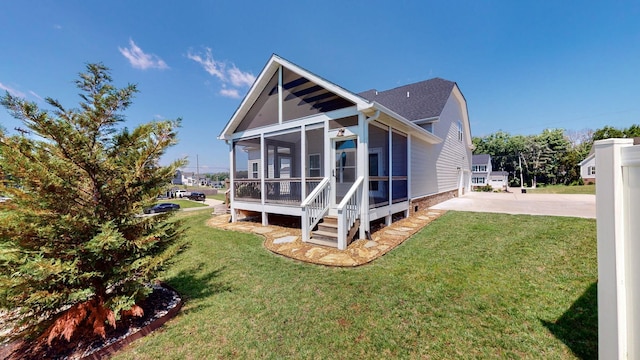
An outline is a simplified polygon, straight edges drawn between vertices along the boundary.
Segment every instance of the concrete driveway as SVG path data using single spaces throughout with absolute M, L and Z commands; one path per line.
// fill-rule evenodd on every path
M 431 207 L 432 209 L 499 213 L 577 217 L 584 218 L 595 218 L 596 214 L 595 195 L 571 194 L 523 194 L 515 191 L 510 193 L 470 192 L 461 197 L 451 199 Z

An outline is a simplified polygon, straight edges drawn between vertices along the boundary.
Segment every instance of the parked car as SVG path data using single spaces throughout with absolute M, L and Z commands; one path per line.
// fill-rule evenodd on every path
M 192 192 L 186 197 L 190 199 L 190 200 L 199 201 L 203 201 L 206 199 L 206 195 L 204 193 L 198 192 Z
M 175 193 L 174 192 L 176 198 L 178 198 L 187 197 L 190 193 L 185 190 L 176 190 Z
M 144 213 L 147 214 L 151 214 L 164 212 L 175 211 L 180 209 L 180 205 L 171 203 L 160 203 L 146 209 L 144 209 Z

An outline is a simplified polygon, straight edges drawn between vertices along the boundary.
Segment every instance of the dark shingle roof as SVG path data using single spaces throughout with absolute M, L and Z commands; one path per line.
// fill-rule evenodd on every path
M 488 164 L 490 160 L 490 155 L 488 154 L 474 154 L 476 155 L 472 155 L 472 164 Z
M 450 95 L 455 83 L 441 78 L 432 79 L 398 87 L 393 89 L 382 91 L 370 90 L 357 94 L 367 100 L 377 102 L 402 116 L 407 119 L 413 121 L 435 117 L 440 115 Z

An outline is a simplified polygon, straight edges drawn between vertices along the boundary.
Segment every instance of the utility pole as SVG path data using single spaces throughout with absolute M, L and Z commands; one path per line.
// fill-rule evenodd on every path
M 198 186 L 200 182 L 199 173 L 199 162 L 198 153 L 196 156 L 196 181 L 198 184 Z
M 523 184 L 523 175 L 521 161 L 521 153 L 519 153 L 519 160 L 520 176 L 520 180 L 521 190 L 522 192 Z

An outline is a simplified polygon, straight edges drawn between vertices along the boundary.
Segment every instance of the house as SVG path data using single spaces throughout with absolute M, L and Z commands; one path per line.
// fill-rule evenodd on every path
M 199 186 L 204 186 L 208 183 L 208 179 L 204 177 L 199 177 L 193 172 L 185 172 L 177 169 L 175 176 L 172 180 L 172 184 L 177 185 L 196 186 L 201 185 Z
M 489 185 L 494 190 L 506 190 L 508 185 L 508 172 L 504 171 L 493 171 L 490 154 L 476 154 L 472 156 L 472 167 L 471 165 L 472 172 L 471 185 L 472 189 L 475 189 Z
M 456 83 L 438 78 L 407 85 L 384 91 L 370 90 L 357 94 L 341 87 L 277 55 L 273 55 L 219 136 L 228 144 L 231 167 L 230 178 L 232 221 L 238 221 L 239 211 L 259 214 L 264 225 L 269 224 L 269 214 L 287 215 L 298 218 L 301 224 L 303 241 L 346 249 L 352 237 L 367 238 L 374 220 L 390 224 L 394 215 L 405 217 L 418 210 L 470 190 L 472 145 L 466 101 Z
M 171 183 L 175 185 L 183 185 L 186 180 L 187 179 L 183 176 L 183 172 L 180 170 L 176 170 L 176 172 L 173 179 Z
M 580 175 L 583 180 L 585 184 L 591 184 L 595 183 L 596 173 L 595 151 L 592 151 L 583 161 L 579 163 L 580 169 Z
M 492 169 L 491 158 L 489 154 L 477 154 L 472 156 L 472 164 L 471 169 L 472 173 L 471 184 L 472 189 L 485 186 L 489 184 L 489 175 Z

